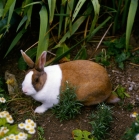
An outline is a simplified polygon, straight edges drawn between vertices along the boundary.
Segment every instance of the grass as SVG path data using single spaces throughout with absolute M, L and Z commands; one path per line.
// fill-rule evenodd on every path
M 101 104 L 99 104 L 97 108 L 97 112 L 96 113 L 92 113 L 90 117 L 91 120 L 94 120 L 89 123 L 92 125 L 92 135 L 96 138 L 98 139 L 96 140 L 102 140 L 108 133 L 108 131 L 110 127 L 110 123 L 112 123 L 113 119 L 112 115 L 113 111 L 112 113 L 112 108 L 108 106 L 103 103 Z
M 139 138 L 139 117 L 138 113 L 134 112 L 135 113 L 131 114 L 132 115 L 130 116 L 135 118 L 135 120 L 132 124 L 125 132 L 122 138 L 122 140 L 131 140 L 135 139 L 138 140 Z
M 37 129 L 37 139 L 34 140 L 46 140 L 44 137 L 44 129 L 40 126 L 38 126 Z
M 82 104 L 77 100 L 76 99 L 76 88 L 72 86 L 67 82 L 66 83 L 65 82 L 66 86 L 65 90 L 61 92 L 60 96 L 58 97 L 60 100 L 59 104 L 54 106 L 52 109 L 52 112 L 56 115 L 56 119 L 57 118 L 61 121 L 67 120 L 75 118 L 76 115 L 81 113 L 81 107 L 84 105 Z

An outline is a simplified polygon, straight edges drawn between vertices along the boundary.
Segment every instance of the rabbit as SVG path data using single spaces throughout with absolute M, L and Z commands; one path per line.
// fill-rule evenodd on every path
M 35 64 L 27 54 L 21 50 L 21 54 L 22 54 L 24 60 L 31 69 L 27 72 L 24 79 L 22 83 L 22 89 L 23 93 L 29 96 L 31 96 L 37 101 L 41 102 L 43 104 L 35 109 L 35 113 L 43 113 L 54 106 L 55 105 L 59 103 L 58 95 L 60 95 L 60 91 L 65 89 L 65 82 L 68 81 L 72 86 L 77 87 L 76 90 L 77 100 L 78 100 L 86 106 L 88 106 L 98 104 L 105 101 L 109 103 L 115 103 L 119 101 L 120 100 L 117 96 L 112 94 L 112 86 L 108 75 L 104 67 L 94 62 L 87 60 L 76 60 L 55 65 L 44 67 L 44 66 L 46 62 L 46 56 L 47 52 L 43 51 L 38 60 L 36 64 Z

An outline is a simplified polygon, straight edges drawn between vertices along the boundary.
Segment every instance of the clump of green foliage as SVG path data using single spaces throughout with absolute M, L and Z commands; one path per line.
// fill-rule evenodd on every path
M 129 58 L 131 55 L 130 51 L 126 51 L 125 48 L 125 38 L 123 35 L 121 38 L 110 41 L 105 41 L 103 42 L 104 44 L 107 48 L 106 47 L 106 52 L 102 51 L 100 54 L 95 57 L 96 61 L 101 63 L 106 66 L 110 65 L 110 59 L 114 60 L 118 66 L 119 68 L 124 69 L 124 62 L 129 59 Z
M 44 137 L 44 129 L 40 126 L 38 126 L 37 129 L 38 138 L 34 140 L 46 140 Z
M 92 134 L 96 139 L 97 137 L 97 140 L 101 140 L 106 137 L 104 136 L 106 135 L 108 130 L 110 126 L 110 122 L 111 123 L 113 119 L 112 114 L 113 113 L 111 109 L 112 108 L 108 106 L 103 103 L 104 104 L 99 104 L 98 109 L 97 107 L 97 111 L 96 113 L 92 113 L 90 117 L 92 121 L 89 123 L 91 124 L 93 129 Z
M 124 99 L 125 97 L 129 97 L 131 96 L 127 93 L 126 92 L 126 88 L 120 85 L 119 84 L 114 92 L 113 90 L 113 94 L 116 94 L 120 99 Z
M 123 137 L 122 136 L 122 140 L 134 140 L 134 139 L 138 140 L 139 136 L 139 115 L 133 115 L 132 114 L 132 118 L 134 116 L 136 119 L 132 124 L 130 128 L 127 129 Z M 135 113 L 134 112 L 134 114 L 135 114 Z
M 71 87 L 67 81 L 66 83 L 66 87 L 64 91 L 61 91 L 60 97 L 59 95 L 58 97 L 60 101 L 58 105 L 56 105 L 52 108 L 52 112 L 56 115 L 56 118 L 60 119 L 60 121 L 72 119 L 78 114 L 80 114 L 81 110 L 81 107 L 84 105 L 78 101 L 76 97 L 76 88 L 72 86 Z
M 83 131 L 79 129 L 77 129 L 72 131 L 73 139 L 76 140 L 97 140 L 97 139 L 92 137 L 91 134 L 91 132 L 85 131 L 87 130 Z

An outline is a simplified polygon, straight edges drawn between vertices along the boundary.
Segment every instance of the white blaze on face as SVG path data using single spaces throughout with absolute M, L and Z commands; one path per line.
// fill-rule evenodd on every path
M 32 84 L 32 79 L 33 71 L 30 71 L 25 77 L 25 78 L 22 84 L 22 91 L 27 95 L 32 95 L 37 93 L 37 92 L 34 88 Z

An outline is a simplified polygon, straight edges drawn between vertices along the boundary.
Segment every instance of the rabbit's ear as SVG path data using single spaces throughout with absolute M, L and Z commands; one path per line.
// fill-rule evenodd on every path
M 24 60 L 30 68 L 34 68 L 35 64 L 27 54 L 21 50 L 21 54 L 22 54 Z
M 44 66 L 46 62 L 46 56 L 47 52 L 45 51 L 43 51 L 36 64 L 35 68 L 38 70 L 43 70 L 44 68 Z

